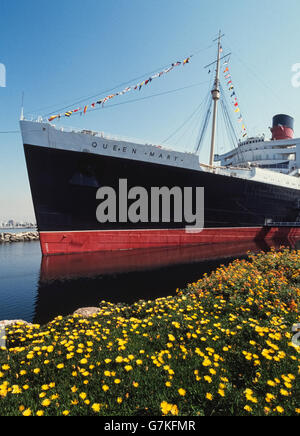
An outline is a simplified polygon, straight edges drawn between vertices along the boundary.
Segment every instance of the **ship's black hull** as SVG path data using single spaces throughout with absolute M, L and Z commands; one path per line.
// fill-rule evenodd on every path
M 185 223 L 171 222 L 153 222 L 149 223 L 115 222 L 99 223 L 96 217 L 96 209 L 100 202 L 96 198 L 96 193 L 99 187 L 109 186 L 118 190 L 119 179 L 127 179 L 128 189 L 135 186 L 144 187 L 149 193 L 152 187 L 204 187 L 205 196 L 204 205 L 204 233 L 212 236 L 215 229 L 226 236 L 229 230 L 247 229 L 251 238 L 261 231 L 268 219 L 274 222 L 295 222 L 300 214 L 296 204 L 300 197 L 298 190 L 253 181 L 245 179 L 214 174 L 207 172 L 143 162 L 134 160 L 109 157 L 101 155 L 24 145 L 25 155 L 38 228 L 41 235 L 54 235 L 65 234 L 65 240 L 58 250 L 59 241 L 56 237 L 51 249 L 41 237 L 43 254 L 109 249 L 109 242 L 97 244 L 93 250 L 93 242 L 84 243 L 81 238 L 77 248 L 74 242 L 74 233 L 102 232 L 107 235 L 122 234 L 123 241 L 128 231 L 134 240 L 133 231 L 137 236 L 151 230 L 155 235 L 155 241 L 160 239 L 157 235 L 167 232 L 177 236 L 185 233 Z M 118 245 L 114 236 L 110 236 L 112 249 L 127 248 L 136 248 L 135 244 Z M 186 237 L 172 238 L 171 245 L 181 244 L 186 244 Z M 163 238 L 160 243 L 155 243 L 150 246 L 169 245 L 166 241 L 171 238 Z M 200 239 L 188 237 L 187 243 L 199 243 Z M 72 249 L 68 243 L 69 234 L 72 234 Z M 145 246 L 140 240 L 138 246 Z

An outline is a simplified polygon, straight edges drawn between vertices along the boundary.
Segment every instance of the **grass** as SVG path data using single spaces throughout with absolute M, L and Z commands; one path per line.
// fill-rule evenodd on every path
M 184 290 L 178 290 L 176 296 L 149 301 L 140 301 L 130 306 L 101 303 L 99 314 L 87 319 L 78 316 L 58 317 L 46 326 L 27 327 L 17 324 L 7 332 L 7 350 L 0 351 L 0 415 L 51 416 L 63 415 L 152 416 L 276 415 L 291 416 L 300 414 L 300 348 L 292 345 L 292 326 L 300 322 L 300 251 L 283 249 L 266 253 L 250 254 L 248 259 L 235 261 L 227 267 L 221 266 L 214 272 L 191 284 Z

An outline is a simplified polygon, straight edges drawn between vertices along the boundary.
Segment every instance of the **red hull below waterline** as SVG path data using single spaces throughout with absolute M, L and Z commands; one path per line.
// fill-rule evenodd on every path
M 181 230 L 135 230 L 113 231 L 80 231 L 58 232 L 40 232 L 40 242 L 43 255 L 50 255 L 107 251 L 128 250 L 135 249 L 159 247 L 170 247 L 217 243 L 254 241 L 265 240 L 287 240 L 292 242 L 300 237 L 300 227 L 290 228 L 292 227 L 248 227 L 246 228 L 219 228 L 203 229 L 201 232 Z

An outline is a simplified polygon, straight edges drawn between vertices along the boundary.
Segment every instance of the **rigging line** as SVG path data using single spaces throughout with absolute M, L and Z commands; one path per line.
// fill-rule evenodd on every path
M 236 130 L 233 125 L 232 122 L 231 116 L 229 115 L 229 111 L 227 99 L 222 85 L 220 83 L 221 92 L 224 102 L 226 110 L 226 113 L 228 117 L 229 122 L 231 126 L 232 130 L 234 133 L 236 139 L 236 143 L 238 143 L 238 136 L 236 132 Z
M 140 79 L 144 77 L 145 76 L 150 75 L 156 72 L 167 67 L 171 64 L 169 63 L 165 65 L 149 72 L 143 74 L 135 78 L 131 79 L 116 86 L 112 88 L 98 92 L 99 93 L 89 96 L 81 97 L 73 103 L 70 103 L 70 105 L 64 107 L 53 112 L 43 115 L 43 117 L 45 117 L 51 115 L 69 108 L 71 104 L 72 105 L 76 105 L 82 103 L 84 100 L 89 99 L 95 98 L 102 94 L 111 92 L 120 87 L 128 85 L 129 83 Z M 213 44 L 201 49 L 200 49 L 193 54 L 193 56 L 196 56 L 202 52 L 212 47 L 214 45 Z M 45 107 L 45 109 L 49 108 L 54 107 L 54 105 L 50 105 L 52 106 Z M 37 112 L 40 110 L 45 110 L 43 109 L 39 109 L 32 112 Z M 27 112 L 31 112 L 33 111 L 29 111 Z
M 242 161 L 246 158 L 245 157 L 238 144 L 238 138 L 230 117 L 226 100 L 224 96 L 224 92 L 221 86 L 222 99 L 221 100 L 221 106 L 224 112 L 224 116 L 225 124 L 227 125 L 227 129 L 229 141 L 230 141 L 230 136 L 234 147 L 237 151 L 237 154 L 241 162 Z
M 197 119 L 195 116 L 194 118 L 190 120 L 190 121 L 185 127 L 182 131 L 183 132 L 179 135 L 178 136 L 176 141 L 172 143 L 172 146 L 176 145 L 189 135 L 189 136 L 191 135 L 191 131 L 194 131 L 196 126 L 193 124 L 195 124 L 195 121 L 198 125 L 197 120 Z M 186 150 L 187 146 L 187 144 L 185 147 Z M 193 125 L 195 126 L 193 127 L 192 127 Z
M 236 58 L 244 67 L 248 72 L 249 74 L 250 72 L 253 76 L 262 86 L 270 91 L 273 97 L 275 97 L 281 104 L 282 102 L 282 100 L 266 82 L 264 82 L 260 75 L 256 74 L 248 64 L 238 55 L 236 50 L 232 52 L 234 53 L 233 54 Z
M 221 154 L 225 152 L 226 137 L 226 133 L 224 128 L 221 128 L 222 142 L 218 149 L 219 150 L 219 154 Z M 221 111 L 222 115 L 223 122 L 224 124 L 224 115 L 223 110 Z
M 206 102 L 206 110 L 204 111 L 205 117 L 202 121 L 202 122 L 196 142 L 195 153 L 196 153 L 202 149 L 203 141 L 206 133 L 210 118 L 211 112 L 212 103 L 211 94 L 211 90 L 210 90 L 209 90 L 207 95 Z M 214 82 L 214 78 L 212 74 L 211 78 L 210 89 L 212 89 L 213 84 Z
M 237 148 L 237 144 L 238 140 L 236 133 L 232 124 L 228 110 L 224 101 L 222 101 L 221 104 L 221 106 L 224 112 L 224 118 L 228 136 L 229 141 L 232 141 L 232 144 L 234 148 Z
M 187 146 L 186 144 L 185 150 L 192 150 L 194 147 L 195 141 L 197 137 L 199 129 L 198 119 L 194 119 L 193 124 L 194 125 L 191 125 L 189 133 L 189 141 L 186 141 Z
M 133 99 L 128 101 L 118 103 L 96 108 L 91 110 L 86 113 L 89 113 L 94 112 L 100 110 L 109 109 L 117 106 L 124 105 L 131 103 L 138 102 L 144 100 L 150 99 L 151 98 L 160 96 L 177 92 L 183 90 L 191 88 L 205 84 L 207 81 L 205 82 L 201 82 L 191 85 L 171 90 L 163 92 L 157 94 L 153 94 L 149 96 L 142 97 L 137 99 Z M 78 112 L 73 114 L 73 116 L 79 115 L 83 113 L 79 112 Z
M 226 112 L 225 106 L 223 101 L 221 101 L 221 105 L 222 113 L 221 111 L 223 118 L 225 127 L 227 135 L 227 137 L 229 141 L 229 143 L 233 143 L 234 148 L 236 148 L 235 143 L 235 139 L 231 131 L 228 119 L 228 116 Z
M 160 143 L 163 144 L 165 143 L 170 139 L 179 131 L 191 120 L 205 102 L 206 98 L 197 106 L 197 107 L 193 112 L 176 130 L 163 141 Z
M 194 131 L 197 126 L 196 124 L 195 126 L 195 121 L 196 121 L 198 125 L 198 121 L 196 117 L 194 117 L 194 119 L 189 120 L 191 121 L 183 131 L 181 135 L 179 135 L 177 139 L 173 144 L 174 145 L 178 144 L 182 139 L 184 136 L 185 138 L 189 131 L 191 136 L 191 129 L 194 133 Z M 206 99 L 204 99 L 203 102 L 206 103 Z M 194 124 L 194 127 L 191 126 Z M 186 146 L 185 148 L 187 148 Z
M 235 127 L 233 125 L 231 118 L 229 114 L 229 110 L 227 100 L 222 85 L 220 85 L 221 89 L 222 100 L 224 105 L 226 116 L 227 116 L 229 125 L 234 136 L 234 145 L 238 143 L 238 135 L 237 135 Z
M 20 131 L 18 130 L 16 131 L 0 131 L 0 134 L 13 134 L 20 133 Z
M 205 136 L 209 122 L 210 117 L 211 113 L 212 104 L 212 100 L 210 97 L 210 92 L 209 92 L 207 97 L 206 106 L 206 115 L 202 123 L 202 125 L 200 129 L 199 138 L 197 141 L 197 144 L 195 149 L 195 153 L 197 153 L 201 150 L 203 142 L 203 140 Z
M 145 76 L 150 75 L 157 71 L 157 69 L 139 76 L 135 78 L 122 83 L 114 87 L 97 93 L 97 94 L 90 96 L 82 97 L 78 100 L 64 107 L 59 109 L 56 111 L 45 114 L 43 117 L 49 116 L 56 113 L 56 112 L 60 112 L 69 108 L 71 104 L 72 105 L 76 105 L 79 104 L 88 99 L 96 98 L 100 95 L 112 92 L 113 91 L 118 88 L 125 86 L 132 82 L 140 79 L 144 77 Z M 169 64 L 160 68 L 163 68 L 162 69 L 167 67 Z M 50 108 L 55 106 L 53 105 L 48 107 Z M 36 112 L 38 111 L 33 111 Z
M 224 123 L 229 143 L 233 143 L 233 147 L 236 148 L 235 144 L 235 140 L 234 135 L 230 126 L 229 119 L 229 115 L 227 111 L 227 109 L 223 100 L 221 100 L 221 106 Z
M 198 116 L 195 116 L 188 125 L 189 126 L 186 132 L 184 139 L 185 144 L 184 149 L 185 150 L 192 150 L 194 147 L 195 142 L 197 138 L 199 129 L 199 125 Z

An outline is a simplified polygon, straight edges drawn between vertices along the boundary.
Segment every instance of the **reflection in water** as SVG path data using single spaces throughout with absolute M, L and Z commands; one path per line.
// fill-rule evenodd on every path
M 271 248 L 268 243 L 262 241 L 253 243 L 215 244 L 184 247 L 144 249 L 128 251 L 108 252 L 54 256 L 46 257 L 42 259 L 34 322 L 42 324 L 46 323 L 58 315 L 67 315 L 72 313 L 80 307 L 97 306 L 100 301 L 121 302 L 130 304 L 141 299 L 152 299 L 165 296 L 174 295 L 177 288 L 184 288 L 187 284 L 199 279 L 202 275 L 215 269 L 221 264 L 228 264 L 235 258 L 246 256 L 247 251 L 257 252 L 261 250 L 267 251 Z M 271 242 L 272 246 L 295 246 L 297 242 L 282 241 L 277 243 Z

